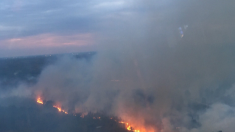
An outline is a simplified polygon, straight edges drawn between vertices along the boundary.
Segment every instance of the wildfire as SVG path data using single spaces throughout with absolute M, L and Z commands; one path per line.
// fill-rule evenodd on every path
M 42 104 L 43 104 L 43 102 L 40 97 L 38 98 L 37 99 L 37 103 Z
M 62 113 L 68 114 L 68 112 L 64 111 L 66 110 L 61 109 L 61 107 L 54 105 L 53 107 L 57 109 L 58 109 L 59 112 L 64 112 Z M 43 104 L 43 100 L 39 97 L 37 99 L 37 103 L 42 104 Z
M 140 132 L 140 131 L 141 130 L 141 132 L 147 132 L 146 131 L 146 129 L 142 129 L 139 130 L 133 129 L 133 128 L 129 123 L 121 121 L 122 122 L 118 122 L 125 125 L 125 127 L 128 131 L 135 132 Z M 62 113 L 68 114 L 68 112 L 67 112 L 60 107 L 56 105 L 53 105 L 53 107 L 57 109 L 59 112 L 64 112 Z M 43 104 L 43 100 L 39 97 L 37 99 L 37 103 L 42 104 Z M 85 116 L 89 113 L 81 113 L 83 114 L 79 117 L 84 118 L 84 116 Z M 101 119 L 101 117 L 93 117 L 93 119 Z M 116 120 L 115 120 L 116 122 L 118 121 Z M 114 118 L 109 118 L 112 119 Z M 75 114 L 74 116 L 76 116 Z M 153 132 L 152 130 L 151 132 Z
M 53 107 L 58 109 L 59 112 L 64 112 L 62 113 L 68 114 L 65 110 L 61 109 L 62 108 L 55 105 Z
M 125 124 L 125 126 L 128 131 L 139 132 L 141 131 L 139 130 L 133 130 L 132 126 L 130 125 L 128 125 L 130 124 L 122 121 L 118 123 Z

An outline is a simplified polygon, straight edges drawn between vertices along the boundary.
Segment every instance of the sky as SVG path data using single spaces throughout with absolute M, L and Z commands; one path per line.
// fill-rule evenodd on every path
M 15 56 L 39 54 L 44 54 L 63 53 L 85 51 L 90 50 L 94 50 L 94 46 L 97 34 L 103 30 L 101 25 L 107 22 L 108 17 L 120 17 L 117 13 L 125 13 L 125 10 L 131 6 L 132 1 L 116 0 L 117 1 L 100 0 L 96 0 L 92 1 L 88 0 L 79 0 L 81 1 L 73 0 L 69 1 L 61 0 L 49 0 L 51 1 L 43 0 L 37 0 L 33 1 L 23 0 L 4 0 L 0 2 L 0 12 L 1 16 L 0 29 L 0 48 L 1 52 L 0 55 L 1 57 L 8 56 Z
M 158 1 L 149 0 L 145 1 L 141 0 L 114 0 L 110 1 L 106 0 L 72 0 L 68 1 L 62 0 L 36 0 L 32 1 L 24 0 L 0 0 L 0 57 L 19 56 L 46 54 L 64 53 L 90 51 L 95 51 L 104 45 L 100 46 L 99 44 L 121 41 L 127 36 L 132 36 L 132 39 L 140 38 L 143 39 L 150 39 L 145 36 L 157 37 L 162 39 L 161 35 L 165 35 L 170 45 L 177 42 L 178 36 L 178 28 L 185 26 L 196 29 L 199 27 L 202 29 L 211 29 L 208 34 L 212 34 L 212 30 L 222 30 L 222 35 L 226 30 L 226 33 L 230 32 L 234 33 L 233 28 L 234 30 L 233 20 L 231 16 L 234 9 L 230 1 L 225 2 L 213 1 L 204 2 L 197 0 L 188 1 L 184 0 L 175 1 L 171 0 L 156 0 Z M 212 42 L 216 42 L 222 40 L 219 38 L 214 36 L 219 34 L 214 33 L 213 38 L 217 38 L 219 39 Z M 227 40 L 233 41 L 231 34 Z M 225 25 L 223 20 L 227 21 Z

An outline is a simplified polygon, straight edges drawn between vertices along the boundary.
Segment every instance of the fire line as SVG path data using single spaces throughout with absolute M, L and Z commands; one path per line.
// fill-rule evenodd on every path
M 57 109 L 59 112 L 64 112 L 62 113 L 68 114 L 68 112 L 64 111 L 66 110 L 61 109 L 61 107 L 54 105 L 52 106 Z M 37 97 L 37 103 L 42 104 L 43 104 L 43 100 L 39 97 L 38 99 Z

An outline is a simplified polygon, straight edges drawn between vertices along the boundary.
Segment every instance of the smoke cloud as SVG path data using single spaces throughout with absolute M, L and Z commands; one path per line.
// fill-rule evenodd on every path
M 233 96 L 234 90 L 233 81 L 235 68 L 232 56 L 235 54 L 232 52 L 233 45 L 215 46 L 184 44 L 180 44 L 173 48 L 167 46 L 155 45 L 141 44 L 129 49 L 125 48 L 107 50 L 97 53 L 91 61 L 79 60 L 69 57 L 64 57 L 60 59 L 54 64 L 47 67 L 42 71 L 37 83 L 33 88 L 35 91 L 35 96 L 39 96 L 46 100 L 51 100 L 56 101 L 64 108 L 69 111 L 78 113 L 93 112 L 103 112 L 111 116 L 116 116 L 125 121 L 132 123 L 133 127 L 145 131 L 159 131 L 163 132 L 186 131 L 190 131 L 194 132 L 201 131 L 232 131 L 234 121 L 233 117 L 234 111 Z M 154 50 L 151 46 L 155 46 Z

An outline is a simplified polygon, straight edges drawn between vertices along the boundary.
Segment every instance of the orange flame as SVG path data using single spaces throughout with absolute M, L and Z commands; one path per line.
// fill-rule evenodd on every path
M 53 107 L 58 109 L 59 112 L 64 112 L 62 113 L 68 114 L 65 110 L 61 109 L 62 108 L 55 105 Z
M 62 107 L 59 107 L 55 105 L 53 107 L 57 109 L 58 109 L 59 112 L 63 112 L 63 113 L 67 114 L 69 113 L 64 110 L 60 108 Z M 37 99 L 37 103 L 42 104 L 43 104 L 43 100 L 39 97 Z
M 130 131 L 136 132 L 140 132 L 140 130 L 133 130 L 131 125 L 127 125 L 130 124 L 122 121 L 118 123 L 120 123 L 125 124 L 127 130 Z
M 138 130 L 134 129 L 133 128 L 129 123 L 121 121 L 122 122 L 118 122 L 124 124 L 126 129 L 129 131 L 136 132 L 146 132 L 146 129 L 142 129 Z M 57 109 L 59 112 L 64 112 L 62 113 L 68 114 L 68 112 L 67 112 L 60 107 L 55 105 L 52 106 Z M 37 103 L 42 104 L 43 104 L 43 100 L 39 97 L 37 99 Z M 83 114 L 79 117 L 85 118 L 83 117 L 85 116 L 89 113 L 81 113 Z M 102 119 L 99 117 L 93 117 L 93 119 Z M 151 132 L 155 131 L 153 130 L 151 130 Z M 112 119 L 114 118 L 109 118 Z M 116 119 L 115 121 L 117 121 Z
M 131 130 L 131 126 L 129 126 L 128 125 L 127 130 Z
M 40 97 L 38 98 L 37 99 L 37 103 L 42 104 L 43 104 L 43 102 Z

